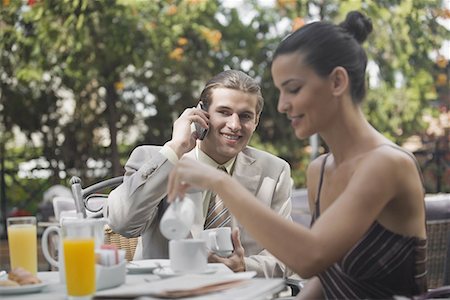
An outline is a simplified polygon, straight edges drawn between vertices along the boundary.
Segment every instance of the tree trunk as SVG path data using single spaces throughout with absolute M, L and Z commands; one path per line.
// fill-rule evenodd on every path
M 120 159 L 118 150 L 117 139 L 117 128 L 116 124 L 118 119 L 116 106 L 117 98 L 117 94 L 113 84 L 108 84 L 107 87 L 106 99 L 107 107 L 107 120 L 109 128 L 111 145 L 110 143 L 110 159 L 112 166 L 112 177 L 119 176 L 123 173 L 120 163 Z
M 5 174 L 5 155 L 6 157 L 4 141 L 0 139 L 0 192 L 0 196 L 1 202 L 0 206 L 1 208 L 0 210 L 3 217 L 0 221 L 4 224 L 0 224 L 0 226 L 2 226 L 6 229 L 7 207 L 6 191 Z M 3 231 L 4 236 L 6 237 L 6 231 L 7 230 Z M 0 237 L 3 238 L 3 236 Z

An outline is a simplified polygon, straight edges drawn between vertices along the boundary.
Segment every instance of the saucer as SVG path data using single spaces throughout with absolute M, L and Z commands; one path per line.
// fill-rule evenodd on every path
M 147 273 L 151 273 L 154 270 L 163 267 L 167 267 L 169 264 L 169 260 L 165 259 L 148 259 L 144 260 L 137 260 L 128 262 L 126 267 L 128 271 L 129 274 Z
M 35 293 L 39 292 L 49 284 L 47 283 L 43 282 L 41 283 L 33 284 L 17 286 L 12 286 L 0 287 L 0 295 L 7 295 L 20 294 Z
M 177 272 L 173 271 L 170 267 L 166 267 L 158 268 L 153 270 L 153 274 L 158 276 L 162 278 L 167 278 L 171 277 L 184 275 L 189 274 L 211 274 L 217 272 L 218 269 L 214 266 L 208 265 L 204 271 L 198 272 Z

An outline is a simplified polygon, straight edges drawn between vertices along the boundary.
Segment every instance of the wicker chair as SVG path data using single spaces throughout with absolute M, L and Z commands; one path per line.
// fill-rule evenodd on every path
M 450 244 L 450 194 L 434 194 L 432 195 L 427 195 L 425 199 L 427 219 L 427 237 L 428 241 L 427 254 L 428 288 L 432 289 L 441 287 L 445 285 L 450 285 L 450 280 L 449 276 L 450 268 L 450 252 L 449 248 Z
M 126 255 L 125 256 L 127 260 L 128 261 L 129 261 L 133 260 L 134 254 L 138 243 L 138 239 L 137 237 L 133 238 L 127 238 L 117 233 L 113 232 L 111 228 L 107 225 L 105 229 L 105 244 L 111 244 L 116 245 L 118 249 L 122 249 L 126 251 Z
M 427 235 L 428 241 L 427 252 L 427 256 L 428 288 L 432 289 L 444 286 L 450 284 L 448 276 L 448 264 L 450 264 L 450 257 L 448 257 L 450 236 L 450 220 L 433 220 L 427 222 Z
M 105 180 L 84 188 L 81 187 L 81 180 L 77 177 L 72 177 L 71 182 L 72 191 L 75 201 L 77 213 L 78 212 L 82 213 L 85 218 L 87 215 L 86 211 L 90 211 L 92 217 L 103 217 L 103 211 L 104 209 L 103 204 L 106 200 L 107 196 L 111 189 L 121 184 L 123 180 L 123 176 L 120 176 Z M 118 249 L 122 249 L 126 251 L 126 257 L 127 261 L 132 261 L 138 242 L 138 237 L 132 238 L 127 238 L 117 233 L 113 232 L 109 226 L 105 226 L 105 244 L 112 244 L 116 245 Z

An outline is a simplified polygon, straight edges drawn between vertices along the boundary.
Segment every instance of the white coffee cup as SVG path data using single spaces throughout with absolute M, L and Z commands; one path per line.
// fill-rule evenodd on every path
M 171 240 L 169 243 L 169 252 L 170 266 L 173 271 L 179 273 L 200 273 L 205 271 L 207 267 L 207 262 L 208 252 L 205 241 L 198 239 L 181 239 L 177 240 Z
M 189 234 L 192 226 L 194 222 L 195 210 L 195 206 L 193 201 L 190 198 L 186 197 L 182 200 L 177 198 L 174 202 L 169 205 L 160 221 L 160 231 L 168 240 L 182 239 L 186 238 Z
M 231 255 L 234 249 L 231 237 L 231 227 L 217 227 L 219 228 L 214 228 L 202 231 L 201 237 L 206 243 L 209 250 L 213 252 L 222 257 L 227 257 Z

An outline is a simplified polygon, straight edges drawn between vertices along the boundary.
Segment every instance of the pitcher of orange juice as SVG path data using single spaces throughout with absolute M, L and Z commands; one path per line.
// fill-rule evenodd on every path
M 75 256 L 72 250 L 81 251 L 89 251 L 90 247 L 98 248 L 103 243 L 104 235 L 104 226 L 107 222 L 106 219 L 91 219 L 73 218 L 71 219 L 61 219 L 60 226 L 49 226 L 44 232 L 41 239 L 42 251 L 48 262 L 59 269 L 60 281 L 68 284 L 69 278 L 67 267 L 71 264 L 77 264 L 78 261 L 82 260 L 81 266 L 84 264 L 84 253 L 78 252 Z M 49 249 L 50 238 L 53 233 L 57 235 L 58 260 L 57 260 L 51 256 Z M 70 257 L 66 259 L 66 252 L 68 252 Z M 95 241 L 91 244 L 91 240 Z

